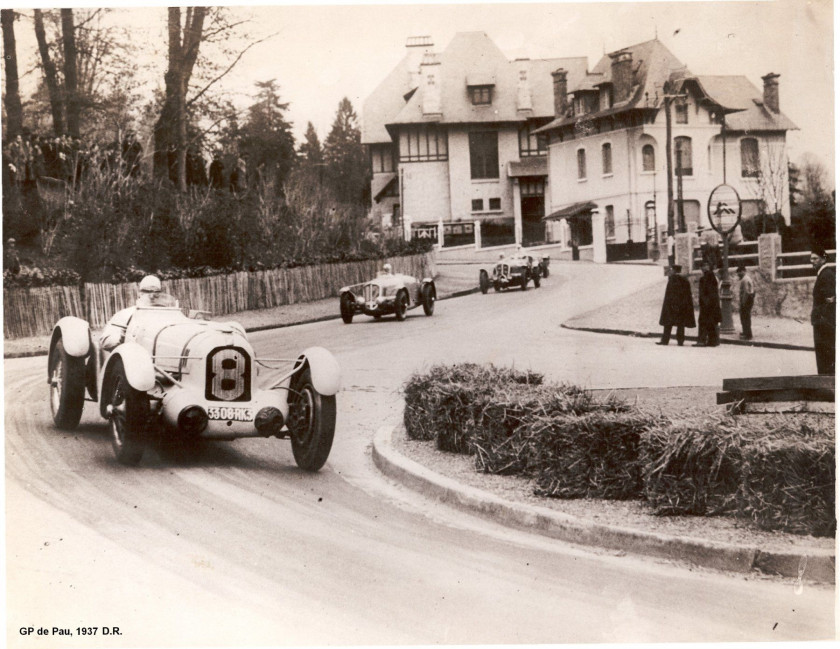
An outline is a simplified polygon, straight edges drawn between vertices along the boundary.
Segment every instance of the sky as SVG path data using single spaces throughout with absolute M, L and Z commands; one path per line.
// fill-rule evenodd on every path
M 323 141 L 328 133 L 341 98 L 348 97 L 361 118 L 363 101 L 404 56 L 407 37 L 430 36 L 437 51 L 442 51 L 458 31 L 484 31 L 510 59 L 586 56 L 591 70 L 603 54 L 656 37 L 695 74 L 744 75 L 760 90 L 765 73 L 780 73 L 780 106 L 800 129 L 789 134 L 790 158 L 797 162 L 805 152 L 814 154 L 834 177 L 835 122 L 834 107 L 834 18 L 832 0 L 769 0 L 748 3 L 720 0 L 712 2 L 557 2 L 536 4 L 520 2 L 443 4 L 381 3 L 356 4 L 238 5 L 235 11 L 252 19 L 247 28 L 253 39 L 267 39 L 251 48 L 221 86 L 241 108 L 248 105 L 256 82 L 276 78 L 283 100 L 290 103 L 288 114 L 299 142 L 310 120 Z M 162 85 L 165 60 L 165 7 L 146 2 L 143 8 L 124 9 L 113 18 L 131 25 L 138 41 L 144 44 L 140 62 L 149 78 Z M 18 35 L 19 56 L 36 55 L 34 39 L 28 32 Z M 18 22 L 18 33 L 29 25 Z

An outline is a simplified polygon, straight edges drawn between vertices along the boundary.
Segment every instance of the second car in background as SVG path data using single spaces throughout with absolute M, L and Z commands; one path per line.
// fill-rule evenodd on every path
M 385 315 L 394 314 L 397 320 L 404 321 L 408 310 L 421 305 L 426 316 L 433 316 L 436 299 L 436 289 L 434 281 L 430 278 L 419 279 L 412 276 L 392 273 L 390 264 L 386 264 L 383 271 L 374 279 L 366 283 L 340 288 L 340 311 L 342 319 L 346 324 L 351 323 L 355 314 L 364 314 L 378 319 Z

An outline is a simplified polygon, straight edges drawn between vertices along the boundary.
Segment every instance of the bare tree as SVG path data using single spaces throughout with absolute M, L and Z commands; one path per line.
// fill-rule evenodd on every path
M 788 160 L 784 140 L 774 141 L 763 140 L 760 148 L 757 152 L 759 158 L 747 166 L 747 170 L 755 180 L 751 182 L 745 180 L 746 192 L 759 202 L 762 219 L 761 232 L 765 232 L 767 227 L 767 216 L 777 219 L 787 201 L 788 183 Z
M 76 137 L 80 137 L 80 128 L 79 119 L 80 111 L 78 91 L 77 62 L 77 53 L 73 9 L 61 9 L 62 38 L 64 57 L 64 83 L 66 116 L 69 135 Z
M 4 102 L 7 119 L 7 137 L 11 139 L 22 132 L 23 115 L 20 96 L 15 35 L 14 30 L 15 12 L 11 9 L 1 9 L 0 14 L 0 19 L 2 23 L 4 60 L 4 66 L 6 78 Z
M 45 82 L 48 90 L 53 121 L 53 128 L 56 135 L 64 135 L 65 127 L 61 90 L 55 66 L 50 53 L 45 31 L 43 13 L 40 9 L 34 9 L 34 27 L 43 69 Z

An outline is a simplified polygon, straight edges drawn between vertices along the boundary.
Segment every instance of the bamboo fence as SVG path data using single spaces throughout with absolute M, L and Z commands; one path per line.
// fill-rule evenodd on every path
M 57 286 L 53 287 L 22 288 L 5 290 L 3 296 L 5 338 L 16 338 L 49 334 L 57 321 L 62 317 L 69 315 L 78 315 L 84 312 L 79 286 Z
M 421 277 L 434 277 L 435 265 L 433 253 L 387 259 L 318 265 L 250 272 L 238 272 L 226 275 L 162 281 L 162 288 L 177 298 L 182 308 L 207 311 L 216 315 L 223 315 L 240 311 L 262 309 L 335 297 L 342 286 L 361 283 L 372 279 L 384 263 L 391 263 L 394 272 Z M 113 284 L 85 284 L 82 291 L 77 287 L 57 287 L 8 289 L 4 291 L 4 337 L 8 339 L 49 334 L 58 318 L 72 314 L 87 320 L 94 329 L 101 328 L 118 311 L 134 304 L 138 296 L 137 283 Z

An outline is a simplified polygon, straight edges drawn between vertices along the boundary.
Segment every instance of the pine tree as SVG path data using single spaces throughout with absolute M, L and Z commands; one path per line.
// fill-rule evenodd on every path
M 290 103 L 281 103 L 278 85 L 275 79 L 256 83 L 258 91 L 255 103 L 249 108 L 247 119 L 240 130 L 240 138 L 239 145 L 240 153 L 247 163 L 249 176 L 253 178 L 257 176 L 279 188 L 286 179 L 296 160 L 295 143 L 291 123 L 284 117 Z
M 369 188 L 369 178 L 367 161 L 356 114 L 350 101 L 345 97 L 339 104 L 333 125 L 324 143 L 324 158 L 326 165 L 327 177 L 337 199 L 341 202 L 352 204 L 364 204 Z
M 312 122 L 308 122 L 306 132 L 304 136 L 304 141 L 300 146 L 298 152 L 302 163 L 306 165 L 317 165 L 322 163 L 324 158 L 323 149 Z

